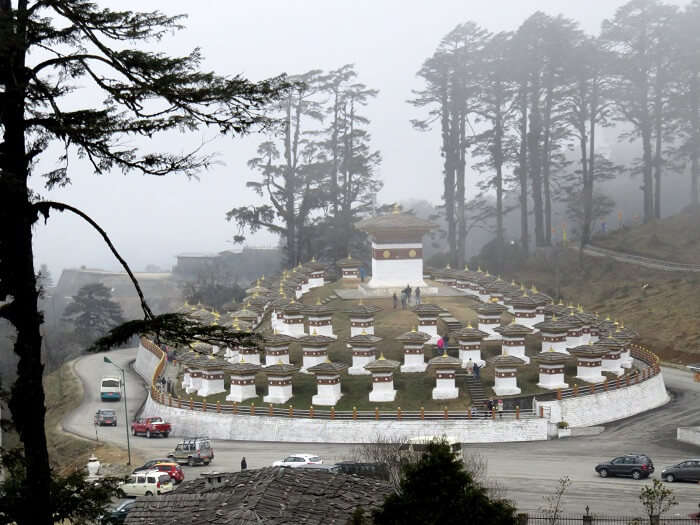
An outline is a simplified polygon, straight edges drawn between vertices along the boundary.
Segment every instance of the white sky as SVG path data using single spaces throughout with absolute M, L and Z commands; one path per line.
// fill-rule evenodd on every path
M 537 9 L 553 15 L 560 13 L 579 21 L 587 32 L 597 33 L 602 19 L 610 17 L 623 2 L 619 0 L 459 0 L 304 0 L 193 1 L 175 0 L 112 0 L 99 3 L 117 9 L 160 9 L 168 14 L 187 13 L 186 28 L 160 43 L 166 53 L 183 53 L 193 47 L 202 47 L 207 67 L 223 74 L 241 73 L 255 80 L 285 72 L 295 75 L 313 68 L 330 69 L 354 62 L 360 81 L 381 92 L 366 109 L 375 148 L 381 150 L 383 161 L 380 171 L 384 186 L 378 198 L 381 203 L 416 197 L 438 202 L 441 194 L 441 161 L 437 133 L 415 132 L 408 122 L 421 114 L 405 102 L 421 84 L 415 75 L 424 59 L 431 55 L 441 38 L 457 24 L 471 19 L 492 31 L 512 30 Z M 218 138 L 208 145 L 209 150 L 220 152 L 224 166 L 217 166 L 194 181 L 175 176 L 167 179 L 117 173 L 99 177 L 93 175 L 87 162 L 71 162 L 72 186 L 48 193 L 37 187 L 45 197 L 70 203 L 87 212 L 106 229 L 122 254 L 137 271 L 150 262 L 168 268 L 174 263 L 177 252 L 213 252 L 229 248 L 234 226 L 224 220 L 227 210 L 256 200 L 244 184 L 252 175 L 246 164 L 262 137 L 253 136 L 242 139 Z M 117 269 L 117 264 L 96 234 L 76 218 L 56 215 L 36 228 L 36 263 L 47 263 L 56 278 L 62 268 L 83 266 Z M 183 151 L 213 134 L 170 137 L 161 141 L 162 147 Z M 273 245 L 276 238 L 265 234 L 249 239 L 252 245 Z

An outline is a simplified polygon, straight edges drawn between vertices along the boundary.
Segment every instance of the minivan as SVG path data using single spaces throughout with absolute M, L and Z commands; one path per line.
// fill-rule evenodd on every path
M 118 494 L 132 497 L 158 495 L 173 491 L 173 485 L 170 476 L 166 473 L 156 470 L 141 472 L 131 475 L 126 482 L 121 483 L 118 488 Z

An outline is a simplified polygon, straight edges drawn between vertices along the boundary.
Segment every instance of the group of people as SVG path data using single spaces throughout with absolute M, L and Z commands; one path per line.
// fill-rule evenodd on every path
M 480 377 L 480 371 L 481 367 L 478 363 L 474 362 L 473 362 L 471 358 L 469 358 L 466 364 L 466 366 L 467 372 L 469 376 L 474 375 L 478 380 Z
M 415 305 L 421 304 L 421 294 L 420 287 L 416 287 L 414 291 L 408 283 L 407 286 L 401 291 L 400 298 L 401 305 L 402 309 L 406 309 L 407 307 L 411 305 L 411 299 L 413 295 L 415 301 Z M 393 298 L 393 308 L 397 310 L 399 299 L 396 293 L 394 291 Z

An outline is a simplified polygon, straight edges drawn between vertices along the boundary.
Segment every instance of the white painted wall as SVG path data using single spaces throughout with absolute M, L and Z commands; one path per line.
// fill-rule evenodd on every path
M 134 365 L 134 370 L 143 378 L 147 385 L 150 385 L 156 368 L 160 361 L 161 360 L 148 350 L 140 343 L 139 344 L 136 359 Z
M 663 405 L 669 401 L 662 374 L 658 375 L 644 382 L 617 390 L 559 400 L 540 402 L 536 400 L 535 407 L 538 412 L 540 406 L 550 408 L 550 420 L 554 423 L 565 421 L 572 427 L 583 427 L 597 425 L 629 417 Z
M 677 427 L 677 440 L 683 442 L 695 445 L 700 447 L 700 427 Z
M 428 421 L 412 420 L 377 421 L 371 420 L 329 420 L 257 416 L 193 412 L 157 404 L 149 397 L 143 409 L 143 417 L 160 416 L 169 421 L 173 426 L 172 436 L 208 435 L 212 439 L 297 442 L 358 443 L 374 442 L 378 436 L 393 438 L 407 438 L 431 434 L 444 434 L 455 437 L 464 443 L 504 442 L 546 440 L 548 421 L 543 418 L 512 420 L 432 420 Z

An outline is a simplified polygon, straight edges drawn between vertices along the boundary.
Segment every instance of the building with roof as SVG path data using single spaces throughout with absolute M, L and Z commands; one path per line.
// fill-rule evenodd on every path
M 302 524 L 311 525 L 344 524 L 350 521 L 355 510 L 360 507 L 369 513 L 382 505 L 385 497 L 392 492 L 391 486 L 385 481 L 313 469 L 269 467 L 261 469 L 230 473 L 210 472 L 190 481 L 185 481 L 174 491 L 166 495 L 139 498 L 128 514 L 125 525 L 169 525 L 176 523 L 199 525 L 281 525 Z
M 356 224 L 356 228 L 367 233 L 371 237 L 372 245 L 372 277 L 367 284 L 367 288 L 402 288 L 409 285 L 413 288 L 418 287 L 426 287 L 423 277 L 423 236 L 437 226 L 435 224 L 407 213 L 400 213 L 396 208 L 393 213 L 365 219 Z

